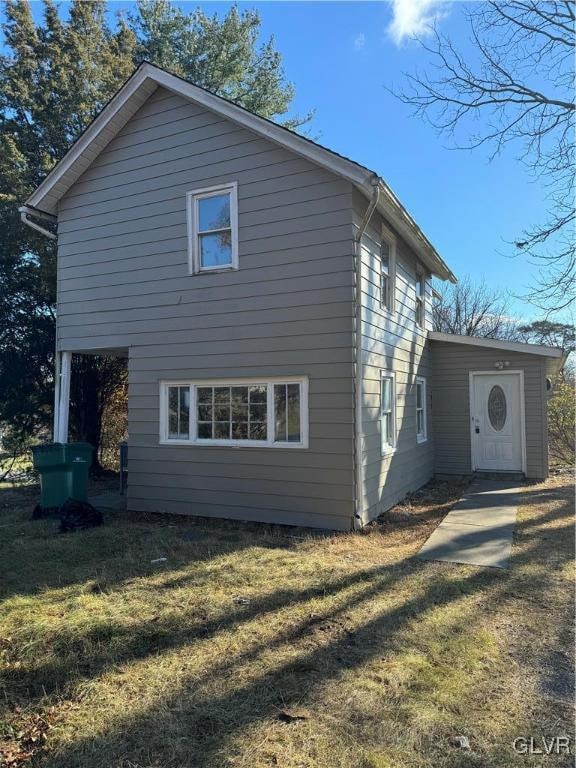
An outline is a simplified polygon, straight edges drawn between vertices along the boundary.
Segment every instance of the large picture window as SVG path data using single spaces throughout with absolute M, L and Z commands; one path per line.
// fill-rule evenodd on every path
M 210 382 L 165 382 L 161 384 L 160 421 L 160 438 L 162 443 L 189 443 L 200 444 L 287 447 L 308 447 L 308 387 L 306 378 L 289 378 L 280 380 L 237 380 Z
M 190 272 L 195 273 L 238 268 L 237 202 L 237 184 L 228 185 L 189 192 L 187 196 L 187 210 Z

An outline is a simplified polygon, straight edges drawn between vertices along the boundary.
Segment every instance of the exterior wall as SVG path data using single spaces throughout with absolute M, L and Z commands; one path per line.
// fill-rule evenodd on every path
M 163 89 L 158 89 L 61 200 L 59 211 L 58 349 L 82 352 L 110 349 L 129 349 L 129 427 L 130 441 L 129 508 L 138 511 L 161 511 L 350 529 L 354 511 L 353 426 L 353 290 L 352 185 L 286 150 Z M 309 450 L 159 445 L 159 381 L 164 380 L 307 375 L 309 377 Z M 239 215 L 239 271 L 190 276 L 188 272 L 186 197 L 187 191 L 233 181 L 238 183 Z
M 362 240 L 361 254 L 362 322 L 362 450 L 361 464 L 363 495 L 362 501 L 363 520 L 370 520 L 389 508 L 409 492 L 426 483 L 433 474 L 433 432 L 430 416 L 431 368 L 429 347 L 426 343 L 426 335 L 431 326 L 431 287 L 428 280 L 426 288 L 426 320 L 424 329 L 419 328 L 415 323 L 416 301 L 416 278 L 418 263 L 417 257 L 400 237 L 396 236 L 396 312 L 391 316 L 380 307 L 380 243 L 382 220 L 379 214 L 374 214 Z M 380 383 L 382 370 L 394 371 L 396 383 L 396 409 L 397 441 L 396 450 L 390 455 L 382 456 L 380 426 Z M 425 377 L 427 384 L 427 442 L 418 443 L 416 437 L 416 376 Z M 355 227 L 359 226 L 368 202 L 359 194 L 354 194 Z
M 467 474 L 472 471 L 471 454 L 469 374 L 476 371 L 495 371 L 495 362 L 503 360 L 509 361 L 509 370 L 524 370 L 524 381 L 527 476 L 531 478 L 544 478 L 548 475 L 546 359 L 538 356 L 449 342 L 432 341 L 433 391 L 433 425 L 435 437 L 435 472 L 446 474 Z

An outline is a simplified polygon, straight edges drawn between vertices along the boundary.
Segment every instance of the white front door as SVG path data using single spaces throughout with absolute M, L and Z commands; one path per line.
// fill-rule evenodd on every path
M 472 460 L 473 470 L 500 471 L 523 471 L 523 431 L 521 401 L 522 376 L 517 373 L 473 373 L 471 381 Z

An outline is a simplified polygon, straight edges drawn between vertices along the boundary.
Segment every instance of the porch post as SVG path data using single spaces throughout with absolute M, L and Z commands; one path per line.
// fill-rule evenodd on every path
M 60 352 L 55 349 L 54 366 L 54 400 L 53 423 L 53 442 L 58 442 L 59 432 L 59 415 L 60 393 Z
M 59 402 L 57 412 L 58 442 L 67 442 L 68 438 L 69 406 L 70 394 L 71 364 L 72 352 L 61 352 L 59 392 Z

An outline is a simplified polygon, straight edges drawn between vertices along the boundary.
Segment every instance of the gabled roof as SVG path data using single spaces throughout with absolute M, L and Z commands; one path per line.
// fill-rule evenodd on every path
M 564 354 L 562 349 L 555 347 L 486 338 L 458 335 L 433 331 L 428 333 L 428 338 L 433 341 L 445 342 L 475 346 L 511 352 L 516 352 L 554 358 L 563 358 Z
M 294 132 L 238 106 L 232 102 L 149 63 L 144 62 L 106 105 L 26 202 L 26 206 L 49 215 L 56 216 L 58 203 L 62 197 L 155 90 L 160 86 L 207 108 L 220 115 L 342 177 L 354 184 L 366 197 L 371 198 L 376 185 L 380 191 L 378 209 L 406 240 L 434 275 L 442 279 L 457 282 L 455 277 L 413 219 L 383 180 L 373 171 Z

